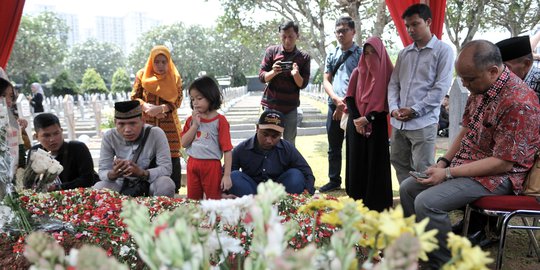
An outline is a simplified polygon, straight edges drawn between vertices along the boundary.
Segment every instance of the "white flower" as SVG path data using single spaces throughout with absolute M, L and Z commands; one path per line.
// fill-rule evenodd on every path
M 48 166 L 47 162 L 43 162 L 45 161 L 41 159 L 36 159 L 31 163 L 31 167 L 34 172 L 38 174 L 42 174 L 46 172 L 48 168 Z
M 57 160 L 53 159 L 50 159 L 53 161 L 51 165 L 48 169 L 48 173 L 56 175 L 58 175 L 63 171 L 63 167 Z
M 267 230 L 266 234 L 267 238 L 267 245 L 264 252 L 268 257 L 276 257 L 281 256 L 285 248 L 284 233 L 284 227 L 280 220 L 283 219 L 279 216 L 276 209 L 272 207 L 270 217 L 266 226 Z
M 77 264 L 77 262 L 79 251 L 78 249 L 72 248 L 69 253 L 69 254 L 66 259 L 66 260 L 70 266 L 76 266 Z
M 12 220 L 14 216 L 14 214 L 10 207 L 2 205 L 0 205 L 0 231 L 4 231 L 4 226 Z
M 231 200 L 232 199 L 224 200 L 205 200 L 201 201 L 201 209 L 209 215 L 209 221 L 211 225 L 214 225 L 216 221 L 218 214 L 221 218 L 221 223 L 225 225 L 229 225 L 233 226 L 237 225 L 240 219 L 245 213 L 248 207 L 252 205 L 254 201 L 253 196 L 249 195 L 250 196 L 245 196 Z
M 210 235 L 207 241 L 207 246 L 210 254 L 215 254 L 216 252 L 221 250 L 221 257 L 230 253 L 239 253 L 243 252 L 243 248 L 242 248 L 240 240 L 232 237 L 222 232 L 221 231 L 217 237 L 215 233 Z
M 119 254 L 120 256 L 124 256 L 128 255 L 129 251 L 131 250 L 128 246 L 124 245 L 122 245 L 120 249 Z

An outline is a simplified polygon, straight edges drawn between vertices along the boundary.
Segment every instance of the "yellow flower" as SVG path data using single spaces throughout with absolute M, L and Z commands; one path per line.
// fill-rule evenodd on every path
M 482 270 L 487 270 L 486 265 L 494 261 L 489 257 L 489 252 L 485 252 L 481 250 L 479 246 L 472 247 L 472 246 L 468 239 L 454 234 L 449 232 L 448 237 L 448 246 L 451 251 L 452 256 L 452 260 L 443 266 L 443 270 L 463 269 Z
M 334 211 L 332 212 L 322 214 L 321 218 L 321 222 L 334 226 L 338 227 L 342 225 L 342 222 L 339 216 L 339 212 Z
M 438 242 L 435 237 L 439 230 L 434 229 L 426 232 L 425 229 L 429 220 L 427 217 L 420 222 L 415 224 L 414 227 L 415 234 L 418 238 L 420 243 L 420 251 L 419 258 L 425 261 L 429 260 L 426 254 L 438 248 Z
M 309 215 L 313 215 L 316 212 L 320 210 L 324 210 L 328 207 L 329 203 L 329 200 L 323 199 L 315 199 L 317 200 L 312 200 L 308 203 L 300 207 L 298 211 L 302 213 L 305 213 Z

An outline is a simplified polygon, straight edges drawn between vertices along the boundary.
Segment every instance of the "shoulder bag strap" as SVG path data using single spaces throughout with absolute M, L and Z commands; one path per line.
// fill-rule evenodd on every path
M 331 74 L 332 74 L 332 78 L 334 77 L 340 67 L 347 59 L 353 53 L 349 50 L 342 54 L 338 60 L 338 61 L 334 67 Z
M 147 127 L 149 128 L 145 128 L 143 137 L 141 143 L 136 150 L 132 160 L 135 163 L 137 163 L 139 157 L 143 150 L 148 136 L 150 132 L 153 127 Z

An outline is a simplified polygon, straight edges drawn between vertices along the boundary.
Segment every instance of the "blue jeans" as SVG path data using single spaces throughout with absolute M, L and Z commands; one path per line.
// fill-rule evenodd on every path
M 258 183 L 254 181 L 251 177 L 240 171 L 236 170 L 231 172 L 232 186 L 228 193 L 235 195 L 239 197 L 246 195 L 253 194 L 257 194 L 257 187 Z M 273 179 L 275 182 L 280 183 L 285 186 L 286 193 L 300 194 L 304 191 L 305 187 L 305 180 L 304 176 L 300 170 L 293 168 L 286 170 L 283 174 L 281 174 L 277 179 Z
M 336 109 L 336 105 L 332 104 L 329 104 L 326 125 L 327 134 L 328 142 L 328 163 L 329 167 L 328 176 L 331 182 L 336 183 L 340 185 L 342 181 L 340 174 L 341 174 L 342 162 L 342 147 L 344 139 L 344 130 L 340 126 L 340 122 L 332 119 L 334 112 Z

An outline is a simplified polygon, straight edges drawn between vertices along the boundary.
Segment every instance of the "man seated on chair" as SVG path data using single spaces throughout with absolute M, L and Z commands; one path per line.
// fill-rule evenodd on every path
M 510 70 L 520 78 L 532 89 L 536 92 L 537 96 L 540 96 L 540 69 L 533 65 L 533 58 L 530 40 L 529 36 L 519 36 L 510 38 L 500 41 L 496 44 L 500 51 L 503 62 Z M 472 243 L 477 243 L 482 247 L 486 247 L 498 241 L 497 237 L 487 237 L 485 227 L 489 223 L 489 229 L 498 237 L 499 232 L 496 228 L 498 217 L 489 217 L 473 211 L 471 214 L 469 229 L 469 238 Z M 461 233 L 462 221 L 456 225 L 454 225 L 453 230 Z
M 408 178 L 400 185 L 400 199 L 406 216 L 416 214 L 418 220 L 429 218 L 428 229 L 438 229 L 437 237 L 439 244 L 439 249 L 429 254 L 429 266 L 436 269 L 450 259 L 450 252 L 446 246 L 447 234 L 452 229 L 448 213 L 452 210 L 459 209 L 483 196 L 511 194 L 518 194 L 522 189 L 522 185 L 528 171 L 533 164 L 535 151 L 540 147 L 540 108 L 535 93 L 519 78 L 504 66 L 498 48 L 490 42 L 482 40 L 468 42 L 462 49 L 456 63 L 456 71 L 464 86 L 471 92 L 463 116 L 463 126 L 445 155 L 438 160 L 436 164 L 425 171 L 429 178 Z
M 145 124 L 142 118 L 142 111 L 138 101 L 115 102 L 114 122 L 116 128 L 108 130 L 104 133 L 100 152 L 99 167 L 99 176 L 101 180 L 93 186 L 97 189 L 108 188 L 116 191 L 120 191 L 125 178 L 142 178 L 150 183 L 149 194 L 153 196 L 164 196 L 173 197 L 175 193 L 175 185 L 170 177 L 172 170 L 172 166 L 169 147 L 166 136 L 163 130 L 158 127 L 154 127 Z M 143 148 L 136 162 L 132 162 L 133 155 L 141 143 L 145 128 L 151 128 Z M 151 161 L 155 159 L 156 166 L 150 169 Z
M 283 114 L 279 111 L 268 109 L 263 112 L 256 127 L 256 135 L 242 142 L 237 146 L 233 150 L 232 170 L 231 174 L 232 186 L 228 193 L 236 196 L 240 196 L 257 193 L 257 185 L 270 179 L 275 182 L 283 184 L 287 192 L 298 194 L 307 190 L 310 194 L 314 193 L 314 183 L 315 179 L 309 165 L 293 144 L 281 138 L 284 129 Z
M 36 116 L 33 121 L 35 133 L 35 137 L 39 143 L 31 148 L 28 157 L 29 161 L 33 150 L 42 149 L 48 152 L 63 166 L 63 170 L 58 177 L 59 181 L 55 181 L 49 188 L 49 191 L 71 189 L 81 187 L 91 187 L 94 183 L 94 170 L 93 159 L 87 146 L 82 142 L 72 140 L 68 142 L 64 140 L 63 133 L 58 117 L 50 113 L 43 113 Z

